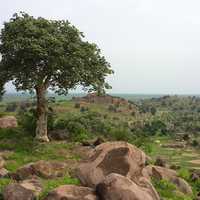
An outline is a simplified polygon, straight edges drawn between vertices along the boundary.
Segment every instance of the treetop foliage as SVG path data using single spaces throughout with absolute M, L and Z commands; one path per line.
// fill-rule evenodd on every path
M 85 41 L 83 33 L 79 31 L 76 27 L 70 24 L 69 21 L 59 20 L 48 20 L 41 17 L 35 18 L 23 12 L 19 14 L 14 14 L 10 21 L 5 23 L 0 36 L 0 52 L 2 56 L 0 67 L 0 86 L 1 92 L 5 83 L 12 80 L 17 90 L 32 90 L 41 85 L 45 87 L 53 90 L 59 93 L 63 93 L 80 85 L 87 89 L 96 90 L 101 90 L 104 88 L 109 88 L 109 85 L 105 81 L 106 76 L 113 73 L 110 67 L 110 65 L 102 55 L 100 49 L 95 44 Z

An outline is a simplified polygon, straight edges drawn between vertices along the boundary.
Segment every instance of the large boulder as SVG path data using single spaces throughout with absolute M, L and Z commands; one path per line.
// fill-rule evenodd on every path
M 35 200 L 36 197 L 33 191 L 29 190 L 17 183 L 13 183 L 15 184 L 11 184 L 7 186 L 6 186 L 3 192 L 3 199 L 6 200 Z
M 43 188 L 40 180 L 39 179 L 34 177 L 35 178 L 25 180 L 21 182 L 20 183 L 21 186 L 28 190 L 31 190 L 34 194 L 35 196 L 39 196 L 42 191 Z
M 17 126 L 17 119 L 13 116 L 4 116 L 6 117 L 1 117 L 0 120 L 0 128 L 16 128 Z
M 97 193 L 100 197 L 101 200 L 128 200 L 160 200 L 160 199 L 157 193 L 151 184 L 147 179 L 143 178 L 140 179 L 140 185 L 138 185 L 132 181 L 128 178 L 118 174 L 112 174 L 108 175 L 97 187 Z
M 25 180 L 21 182 L 17 183 L 10 184 L 4 188 L 3 194 L 4 200 L 34 200 L 39 196 L 42 191 L 42 185 L 39 179 L 34 178 L 34 179 Z
M 93 189 L 85 187 L 81 187 L 72 185 L 64 185 L 57 188 L 48 194 L 45 200 L 65 200 L 63 199 L 70 200 L 98 200 L 97 196 L 95 195 L 95 191 Z
M 67 166 L 66 163 L 54 161 L 45 161 L 41 160 L 34 163 L 30 163 L 18 169 L 15 173 L 11 174 L 11 178 L 12 177 L 17 180 L 23 180 L 29 178 L 33 176 L 37 176 L 43 178 L 49 179 L 59 177 L 61 177 L 65 175 L 67 170 Z
M 8 170 L 4 168 L 0 168 L 0 178 L 3 178 L 9 176 L 9 171 Z
M 152 177 L 157 179 L 159 180 L 163 179 L 168 181 L 176 185 L 177 189 L 181 192 L 185 194 L 192 194 L 192 189 L 190 185 L 183 179 L 179 177 L 178 176 L 177 172 L 174 170 L 162 167 L 157 166 L 153 166 L 149 165 L 143 169 L 143 176 L 149 179 L 149 181 Z
M 76 171 L 76 175 L 80 180 L 83 185 L 90 187 L 94 187 L 98 184 L 103 181 L 106 176 L 112 173 L 120 174 L 129 178 L 132 180 L 136 181 L 140 178 L 142 174 L 142 170 L 145 166 L 146 158 L 145 154 L 140 150 L 134 146 L 128 143 L 124 142 L 108 142 L 100 145 L 95 148 L 90 155 L 89 159 L 81 164 Z
M 145 167 L 142 172 L 143 176 L 149 179 L 150 181 L 151 177 L 152 177 L 160 179 L 167 179 L 167 180 L 177 176 L 177 172 L 174 170 L 158 166 L 150 165 L 149 165 Z

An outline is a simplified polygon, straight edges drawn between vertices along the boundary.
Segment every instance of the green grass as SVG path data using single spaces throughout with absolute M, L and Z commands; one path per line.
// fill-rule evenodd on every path
M 0 193 L 2 193 L 2 192 L 5 187 L 6 186 L 14 181 L 8 178 L 1 178 L 0 181 Z
M 60 142 L 52 142 L 45 144 L 38 143 L 34 141 L 33 137 L 24 132 L 22 129 L 18 128 L 19 129 L 9 129 L 5 130 L 1 129 L 0 132 L 0 151 L 10 151 L 6 157 L 6 163 L 5 168 L 12 172 L 16 171 L 20 167 L 26 164 L 31 162 L 35 162 L 39 160 L 49 160 L 64 161 L 66 162 L 72 160 L 78 160 L 81 158 L 77 154 L 72 151 L 75 144 L 74 143 Z M 69 170 L 65 177 L 54 179 L 47 179 L 49 180 L 42 179 L 43 191 L 40 198 L 41 199 L 50 191 L 55 188 L 61 185 L 70 184 L 76 184 L 74 185 L 80 184 L 78 180 L 69 176 Z M 10 184 L 13 180 L 6 178 L 2 178 L 0 181 L 0 194 L 1 194 L 6 185 Z
M 189 181 L 188 168 L 200 168 L 200 165 L 190 163 L 189 161 L 200 158 L 200 150 L 193 148 L 179 149 L 170 149 L 164 148 L 160 145 L 163 144 L 174 143 L 174 138 L 170 136 L 148 136 L 134 135 L 130 136 L 131 132 L 118 128 L 118 124 L 127 124 L 128 128 L 128 122 L 139 122 L 152 117 L 150 114 L 146 114 L 138 115 L 133 117 L 130 112 L 111 112 L 107 109 L 109 105 L 89 104 L 88 106 L 90 112 L 96 112 L 101 114 L 100 118 L 97 117 L 97 121 L 93 116 L 92 120 L 88 120 L 88 123 L 100 124 L 101 129 L 100 119 L 105 123 L 112 122 L 112 129 L 108 129 L 109 131 L 105 137 L 109 138 L 111 140 L 125 140 L 131 142 L 141 148 L 150 156 L 155 160 L 158 156 L 165 158 L 170 165 L 175 164 L 184 168 L 179 171 L 179 176 L 180 176 Z M 12 172 L 16 171 L 20 167 L 28 163 L 40 160 L 73 161 L 77 161 L 81 158 L 73 150 L 75 143 L 73 142 L 70 143 L 66 141 L 62 142 L 51 142 L 47 144 L 42 144 L 35 142 L 32 134 L 25 131 L 21 128 L 14 129 L 0 130 L 0 151 L 10 151 L 6 159 L 6 169 Z M 74 107 L 75 103 L 71 101 L 61 101 L 51 105 L 56 112 L 57 116 L 56 122 L 60 119 L 68 119 L 69 116 L 81 116 L 79 115 L 87 116 L 80 112 L 80 109 Z M 164 200 L 191 200 L 191 198 L 178 193 L 178 195 L 174 185 L 164 181 L 158 181 L 153 183 Z M 61 185 L 70 184 L 79 184 L 78 180 L 71 177 L 67 174 L 65 177 L 51 180 L 46 180 L 42 179 L 42 183 L 44 188 L 40 198 L 42 199 L 49 191 Z M 102 129 L 99 130 L 99 135 L 97 135 L 93 132 L 89 134 L 84 134 L 85 132 L 80 133 L 75 137 L 75 141 L 79 141 L 90 138 L 91 138 L 94 133 L 94 137 L 98 136 L 102 136 Z M 9 179 L 0 179 L 0 193 L 6 185 L 13 181 Z M 200 189 L 200 183 L 195 184 L 191 183 L 194 189 L 195 193 Z M 186 152 L 190 154 L 191 152 L 195 153 L 195 156 L 185 154 Z M 73 126 L 77 129 L 77 123 Z M 82 124 L 81 119 L 79 124 Z
M 0 130 L 0 151 L 10 151 L 10 153 L 7 158 L 6 164 L 6 168 L 10 171 L 14 171 L 18 168 L 28 163 L 33 162 L 40 160 L 55 160 L 64 161 L 67 159 L 65 158 L 75 160 L 79 159 L 78 155 L 74 154 L 72 154 L 70 150 L 74 144 L 73 143 L 61 142 L 52 142 L 43 144 L 35 142 L 33 137 L 23 132 L 23 130 L 19 128 L 14 130 L 12 129 L 4 130 Z
M 79 180 L 75 179 L 76 178 L 67 177 L 63 177 L 61 178 L 49 180 L 44 180 L 42 181 L 43 189 L 41 196 L 40 194 L 40 199 L 42 199 L 47 195 L 49 191 L 51 191 L 59 186 L 64 185 L 72 184 L 74 185 L 78 185 L 80 184 Z
M 183 149 L 181 147 L 180 149 L 176 148 L 173 149 L 167 148 L 162 147 L 163 144 L 175 143 L 174 142 L 175 139 L 170 137 L 171 136 L 164 136 L 160 137 L 156 136 L 154 136 L 150 138 L 143 144 L 144 148 L 143 148 L 146 153 L 155 160 L 157 156 L 158 157 L 159 156 L 163 158 L 167 161 L 168 164 L 175 165 L 173 164 L 181 166 L 183 168 L 191 169 L 192 168 L 198 169 L 200 168 L 200 164 L 195 164 L 190 162 L 190 161 L 195 160 L 199 160 L 200 156 L 200 150 L 196 148 L 191 147 L 187 147 Z M 156 141 L 161 141 L 158 143 L 156 143 Z
M 160 196 L 163 200 L 192 200 L 193 198 L 193 196 L 184 195 L 183 193 L 178 192 L 175 185 L 165 180 L 152 180 L 153 184 Z

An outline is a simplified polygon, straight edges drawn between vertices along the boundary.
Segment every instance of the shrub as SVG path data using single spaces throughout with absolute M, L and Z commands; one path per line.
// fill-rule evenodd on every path
M 190 181 L 190 173 L 188 169 L 182 168 L 181 168 L 178 173 L 178 176 L 188 181 Z
M 194 139 L 192 142 L 192 146 L 195 147 L 199 146 L 199 142 L 198 141 Z
M 161 133 L 162 135 L 167 133 L 167 127 L 165 123 L 163 121 L 159 120 L 153 120 L 152 122 L 148 122 L 145 124 L 144 131 L 149 134 L 154 135 L 157 133 Z
M 80 106 L 80 103 L 75 103 L 74 108 L 80 108 L 81 104 Z
M 18 107 L 16 102 L 11 103 L 7 104 L 5 111 L 8 112 L 15 112 L 17 108 Z
M 80 112 L 84 112 L 89 111 L 89 108 L 87 107 L 82 106 L 80 109 Z
M 34 110 L 33 108 L 25 112 L 21 111 L 19 111 L 18 116 L 19 120 L 17 121 L 19 121 L 19 125 L 20 125 L 27 131 L 31 134 L 33 135 L 35 134 L 36 126 L 36 113 L 37 115 L 35 108 Z M 47 127 L 48 125 L 48 130 L 52 130 L 53 129 L 53 125 L 55 120 L 55 114 L 53 110 L 51 109 L 53 108 L 49 108 L 48 113 L 48 122 Z
M 112 128 L 112 130 L 110 132 L 110 136 L 114 139 L 119 141 L 123 140 L 124 141 L 129 141 L 131 138 L 131 134 L 132 134 L 127 128 L 121 127 L 115 127 L 117 128 Z
M 157 111 L 155 107 L 151 107 L 150 110 L 151 114 L 154 115 L 155 115 Z
M 136 116 L 136 112 L 134 111 L 132 111 L 131 114 L 131 116 L 135 117 Z
M 0 118 L 5 116 L 6 114 L 7 113 L 1 112 L 0 113 Z
M 166 200 L 192 200 L 193 198 L 189 196 L 185 195 L 182 193 L 178 193 L 176 190 L 176 186 L 168 181 L 166 180 L 159 180 L 153 179 L 153 184 L 160 196 L 162 198 Z
M 108 111 L 113 112 L 117 112 L 117 107 L 114 105 L 112 104 L 108 106 Z

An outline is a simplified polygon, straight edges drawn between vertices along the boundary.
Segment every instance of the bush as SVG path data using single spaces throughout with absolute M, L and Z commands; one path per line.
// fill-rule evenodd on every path
M 167 127 L 165 123 L 163 121 L 159 120 L 154 120 L 151 122 L 149 122 L 145 124 L 144 131 L 149 134 L 154 135 L 158 133 L 162 134 L 160 135 L 165 135 L 167 132 Z
M 192 142 L 192 146 L 195 147 L 199 146 L 199 142 L 198 141 L 194 139 Z
M 0 118 L 6 116 L 6 113 L 2 112 L 0 112 Z
M 155 115 L 157 111 L 155 107 L 151 107 L 150 110 L 151 114 L 154 115 Z
M 108 111 L 113 112 L 117 112 L 117 107 L 114 105 L 109 105 L 108 110 Z
M 75 103 L 74 108 L 80 108 L 81 104 L 80 106 L 80 103 Z
M 112 130 L 110 132 L 110 136 L 114 139 L 120 141 L 129 141 L 131 138 L 131 134 L 132 134 L 129 129 L 122 127 L 118 127 L 116 128 L 112 128 Z
M 189 196 L 185 195 L 182 193 L 178 193 L 176 190 L 176 186 L 168 181 L 166 180 L 159 180 L 153 179 L 153 184 L 160 196 L 162 198 L 166 200 L 192 200 L 193 198 Z
M 28 132 L 33 135 L 35 135 L 36 125 L 36 115 L 37 117 L 36 109 L 33 109 L 33 108 L 25 112 L 21 111 L 18 114 L 19 121 L 19 125 L 20 125 Z M 48 130 L 52 130 L 54 125 L 55 118 L 55 114 L 53 110 L 51 109 L 53 108 L 49 108 L 48 113 L 48 123 L 47 121 Z
M 82 139 L 83 135 L 85 139 L 87 137 L 103 136 L 111 139 L 120 140 L 130 141 L 131 137 L 132 137 L 132 133 L 128 127 L 127 124 L 121 124 L 114 122 L 108 118 L 104 118 L 106 117 L 104 115 L 97 112 L 86 111 L 88 112 L 81 113 L 77 115 L 70 114 L 63 119 L 63 118 L 56 121 L 55 124 L 54 129 L 65 129 L 70 135 L 72 139 L 77 138 L 79 134 Z
M 9 103 L 6 107 L 5 111 L 8 112 L 15 112 L 17 108 L 18 107 L 16 102 L 12 102 L 14 103 Z
M 82 106 L 80 109 L 80 112 L 84 112 L 89 111 L 89 108 L 87 107 Z

